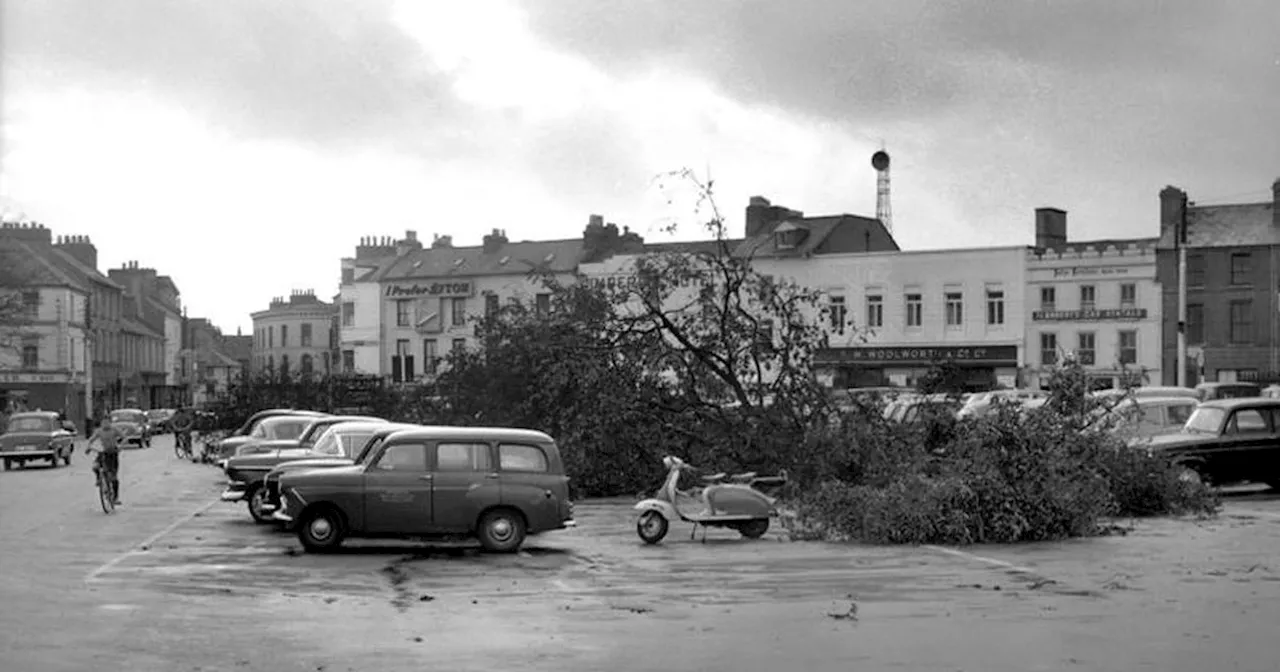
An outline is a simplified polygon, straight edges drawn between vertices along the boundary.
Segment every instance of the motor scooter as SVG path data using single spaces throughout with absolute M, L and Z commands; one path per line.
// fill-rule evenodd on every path
M 646 544 L 657 544 L 665 537 L 673 520 L 693 523 L 690 539 L 694 538 L 699 527 L 703 528 L 703 542 L 706 542 L 706 527 L 732 528 L 748 539 L 758 539 L 768 531 L 771 517 L 777 515 L 776 499 L 756 488 L 776 488 L 785 484 L 787 479 L 785 470 L 777 476 L 758 476 L 753 472 L 731 475 L 720 473 L 702 477 L 703 486 L 700 492 L 681 492 L 677 486 L 682 471 L 697 471 L 678 457 L 669 456 L 662 459 L 669 472 L 663 485 L 653 496 L 636 504 L 634 509 L 640 512 L 636 527 L 638 535 Z M 699 500 L 704 509 L 697 513 L 687 514 L 680 509 L 678 501 L 681 496 Z

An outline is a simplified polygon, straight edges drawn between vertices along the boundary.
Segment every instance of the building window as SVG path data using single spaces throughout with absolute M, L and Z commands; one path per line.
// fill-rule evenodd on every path
M 1205 269 L 1205 258 L 1203 254 L 1197 253 L 1188 253 L 1187 258 L 1187 282 L 1188 286 L 1198 287 L 1204 285 Z
M 465 350 L 466 344 L 466 339 L 462 338 L 452 339 L 452 353 L 460 353 Z
M 876 294 L 866 296 L 867 306 L 867 327 L 883 327 L 883 296 Z
M 275 368 L 274 355 L 268 355 L 267 360 L 267 371 L 273 371 Z M 184 368 L 185 370 L 185 363 Z
M 274 348 L 274 336 L 275 330 L 273 326 L 268 326 L 267 330 L 268 340 L 268 348 Z
M 1121 365 L 1135 364 L 1137 361 L 1137 332 L 1132 330 L 1119 331 L 1119 361 Z
M 1048 312 L 1052 312 L 1056 310 L 1056 291 L 1055 287 L 1049 286 L 1040 288 L 1040 310 Z
M 313 373 L 313 357 L 309 354 L 302 354 L 300 361 L 300 372 L 304 375 L 309 375 Z
M 355 354 L 353 350 L 344 350 L 342 353 L 342 367 L 344 372 L 350 373 L 355 370 L 354 355 Z
M 41 297 L 39 291 L 24 291 L 22 294 L 22 306 L 23 314 L 26 319 L 33 320 L 37 319 L 39 315 L 39 309 L 41 302 Z
M 287 355 L 282 355 L 280 365 L 280 371 L 281 375 L 286 376 L 289 374 L 290 366 L 289 356 Z
M 1253 337 L 1252 321 L 1252 300 L 1247 300 L 1230 301 L 1230 342 L 1239 344 L 1251 342 Z
M 1080 310 L 1085 311 L 1093 311 L 1096 307 L 1096 288 L 1092 285 L 1080 285 Z
M 920 327 L 922 323 L 922 295 L 917 293 L 905 294 L 906 314 L 906 327 Z
M 282 348 L 288 347 L 288 325 L 280 325 L 280 331 L 281 337 L 280 339 Z
M 1204 342 L 1204 316 L 1203 305 L 1199 304 L 1191 304 L 1187 306 L 1187 320 L 1185 325 L 1187 342 L 1191 344 L 1199 344 Z
M 847 308 L 844 296 L 833 296 L 829 296 L 829 303 L 831 326 L 835 333 L 844 334 L 847 320 Z
M 1096 356 L 1096 338 L 1094 332 L 1079 332 L 1076 354 L 1079 363 L 1083 365 L 1091 365 L 1095 364 Z
M 495 292 L 485 295 L 485 314 L 490 317 L 498 313 L 500 305 L 498 296 Z
M 437 341 L 434 339 L 425 339 L 423 342 L 423 353 L 424 375 L 433 375 L 438 372 L 439 358 Z
M 21 351 L 21 361 L 23 369 L 38 369 L 40 364 L 39 359 L 39 343 L 38 339 L 24 338 Z
M 396 355 L 399 361 L 403 380 L 407 382 L 414 380 L 416 373 L 415 360 L 410 345 L 410 341 L 406 339 L 396 340 Z
M 1132 283 L 1124 283 L 1120 285 L 1120 308 L 1134 308 L 1136 305 L 1136 284 Z
M 1230 259 L 1230 273 L 1231 271 L 1230 282 L 1233 285 L 1246 285 L 1251 283 L 1252 270 L 1251 257 L 1251 253 L 1232 253 Z
M 550 312 L 550 303 L 551 295 L 548 293 L 538 293 L 535 298 L 535 309 L 538 316 L 547 316 Z
M 466 303 L 467 299 L 464 297 L 455 297 L 450 299 L 451 311 L 451 324 L 454 326 L 463 326 L 466 322 Z
M 406 327 L 410 326 L 410 318 L 412 307 L 412 300 L 396 300 L 396 326 L 402 327 Z
M 1042 365 L 1047 366 L 1051 366 L 1057 364 L 1057 342 L 1055 333 L 1044 332 L 1040 334 L 1040 360 Z
M 987 290 L 987 325 L 1003 325 L 1005 321 L 1005 313 L 1004 294 L 1002 290 Z
M 326 376 L 332 373 L 331 364 L 331 360 L 330 351 L 322 353 L 324 372 Z
M 958 292 L 948 292 L 944 294 L 945 304 L 945 311 L 946 325 L 956 327 L 963 325 L 963 302 L 962 293 Z
M 354 326 L 355 318 L 355 303 L 349 301 L 342 304 L 341 313 L 342 326 L 347 327 Z
M 312 347 L 312 325 L 305 323 L 301 325 L 301 332 L 300 337 L 301 343 L 301 347 Z

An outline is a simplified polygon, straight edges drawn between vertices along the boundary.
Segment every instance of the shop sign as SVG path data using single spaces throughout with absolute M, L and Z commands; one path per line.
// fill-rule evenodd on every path
M 70 374 L 66 373 L 56 373 L 0 372 L 0 383 L 31 384 L 49 384 L 66 383 L 70 382 Z
M 1040 321 L 1074 321 L 1125 320 L 1146 319 L 1148 310 L 1144 308 L 1120 308 L 1114 309 L 1076 310 L 1062 311 L 1033 311 L 1033 320 Z
M 430 297 L 469 297 L 473 295 L 474 289 L 473 283 L 468 280 L 452 280 L 448 281 L 414 283 L 410 284 L 388 284 L 383 292 L 385 297 L 395 299 L 408 299 Z
M 1127 275 L 1130 273 L 1130 268 L 1123 266 L 1107 266 L 1103 267 L 1085 266 L 1079 266 L 1075 267 L 1054 269 L 1054 277 L 1102 276 Z
M 899 363 L 926 364 L 945 361 L 1017 364 L 1017 346 L 1005 345 L 996 346 L 940 346 L 924 347 L 902 346 L 840 348 L 821 350 L 816 355 L 817 361 L 831 363 Z

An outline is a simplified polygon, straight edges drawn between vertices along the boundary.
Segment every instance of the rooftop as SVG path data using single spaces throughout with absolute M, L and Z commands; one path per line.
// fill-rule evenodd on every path
M 1190 205 L 1187 210 L 1188 247 L 1227 247 L 1280 244 L 1280 229 L 1274 226 L 1273 214 L 1274 204 L 1270 202 L 1205 206 Z
M 494 251 L 486 251 L 483 246 L 453 247 L 436 247 L 410 251 L 387 261 L 369 278 L 374 281 L 389 281 L 431 278 L 462 277 L 476 277 L 498 275 L 525 274 L 537 270 L 569 273 L 576 269 L 584 251 L 582 239 L 508 242 Z

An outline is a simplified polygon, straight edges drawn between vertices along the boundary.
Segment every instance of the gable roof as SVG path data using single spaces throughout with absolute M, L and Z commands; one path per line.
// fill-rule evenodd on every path
M 22 286 L 31 287 L 67 287 L 83 292 L 87 292 L 87 287 L 53 261 L 49 249 L 19 240 L 9 239 L 0 239 L 0 253 L 3 253 L 5 264 L 17 264 L 16 276 Z
M 58 264 L 61 268 L 79 278 L 83 278 L 87 282 L 92 282 L 104 285 L 117 290 L 124 290 L 123 286 L 110 279 L 95 268 L 91 268 L 82 263 L 72 255 L 56 247 L 49 247 L 50 259 Z
M 142 322 L 134 318 L 125 316 L 121 318 L 120 323 L 123 331 L 139 334 L 153 338 L 163 339 L 164 336 Z
M 411 250 L 380 265 L 379 269 L 370 279 L 376 281 L 524 274 L 537 270 L 569 273 L 576 269 L 584 252 L 583 240 L 579 239 L 509 242 L 492 252 L 486 252 L 482 246 L 426 248 Z
M 1229 247 L 1280 244 L 1280 229 L 1274 225 L 1273 213 L 1275 205 L 1271 202 L 1206 206 L 1190 206 L 1187 210 L 1187 227 L 1188 247 Z
M 880 220 L 848 214 L 807 217 L 784 220 L 765 232 L 746 238 L 733 253 L 737 256 L 749 257 L 802 257 L 815 254 L 832 253 L 843 253 L 859 251 L 898 251 L 897 243 Z M 824 249 L 824 245 L 841 227 L 855 227 L 860 225 L 872 228 L 883 234 L 893 245 L 893 250 L 832 250 Z M 805 230 L 809 232 L 795 248 L 779 248 L 774 234 L 780 231 Z

